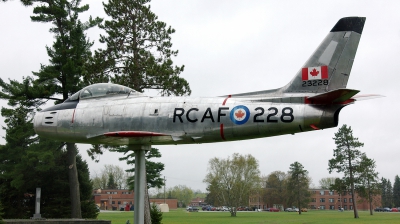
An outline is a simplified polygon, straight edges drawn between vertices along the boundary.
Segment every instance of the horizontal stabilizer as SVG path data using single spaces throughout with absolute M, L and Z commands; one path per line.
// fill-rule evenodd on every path
M 359 90 L 345 89 L 339 89 L 320 94 L 310 97 L 306 97 L 305 102 L 307 104 L 325 104 L 323 105 L 330 104 L 348 104 L 353 102 L 355 100 L 351 98 L 359 92 Z

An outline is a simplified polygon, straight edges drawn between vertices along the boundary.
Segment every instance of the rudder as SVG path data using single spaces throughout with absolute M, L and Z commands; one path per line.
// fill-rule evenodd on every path
M 366 18 L 364 17 L 346 17 L 339 20 L 316 50 L 297 73 L 290 83 L 281 89 L 282 92 L 287 93 L 322 93 L 346 87 L 363 29 Z

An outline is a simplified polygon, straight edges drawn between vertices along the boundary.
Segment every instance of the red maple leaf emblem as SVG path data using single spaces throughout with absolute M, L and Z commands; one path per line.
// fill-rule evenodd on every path
M 319 70 L 318 72 L 315 68 L 309 73 L 313 76 L 317 76 L 319 74 Z
M 235 113 L 235 116 L 240 119 L 246 114 L 241 111 L 243 110 L 237 110 L 239 111 Z

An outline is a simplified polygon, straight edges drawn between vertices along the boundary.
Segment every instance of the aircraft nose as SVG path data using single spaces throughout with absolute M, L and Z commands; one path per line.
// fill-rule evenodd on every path
M 39 136 L 43 137 L 47 137 L 55 135 L 57 132 L 56 127 L 57 129 L 57 121 L 56 112 L 52 111 L 47 111 L 45 112 L 37 112 L 34 117 L 33 124 L 34 130 Z
M 40 130 L 42 121 L 43 113 L 41 112 L 36 112 L 34 116 L 33 122 L 33 126 L 34 130 L 36 133 L 36 134 L 41 135 L 37 132 Z

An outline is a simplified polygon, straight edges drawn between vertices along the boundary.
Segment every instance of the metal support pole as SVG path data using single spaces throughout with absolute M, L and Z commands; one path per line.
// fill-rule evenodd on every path
M 41 192 L 41 188 L 36 188 L 36 198 L 35 209 L 35 213 L 32 218 L 34 219 L 38 219 L 42 218 L 40 212 L 40 206 Z
M 166 191 L 165 190 L 166 184 L 165 175 L 164 178 L 164 204 L 166 204 Z
M 135 172 L 134 195 L 134 224 L 144 224 L 145 194 L 146 175 L 145 168 L 145 152 L 146 150 L 150 150 L 151 146 L 141 146 L 129 145 L 129 150 L 133 150 L 135 153 Z

